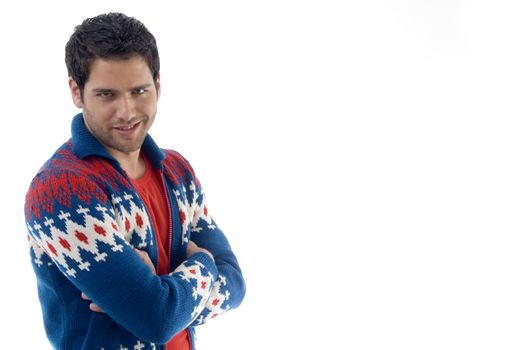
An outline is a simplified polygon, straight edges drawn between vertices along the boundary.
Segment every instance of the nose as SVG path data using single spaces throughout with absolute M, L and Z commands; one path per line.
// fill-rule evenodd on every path
M 135 102 L 132 97 L 126 96 L 121 96 L 118 101 L 118 107 L 117 105 L 116 115 L 119 120 L 124 121 L 128 121 L 132 119 L 134 117 L 135 113 Z

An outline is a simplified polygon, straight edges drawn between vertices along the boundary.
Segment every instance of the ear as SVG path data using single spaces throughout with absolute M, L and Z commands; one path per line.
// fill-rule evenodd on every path
M 155 85 L 157 93 L 157 100 L 159 100 L 161 92 L 160 75 L 160 73 L 159 72 L 155 81 Z
M 79 86 L 77 84 L 71 77 L 69 77 L 68 82 L 73 102 L 77 108 L 82 108 L 83 104 Z

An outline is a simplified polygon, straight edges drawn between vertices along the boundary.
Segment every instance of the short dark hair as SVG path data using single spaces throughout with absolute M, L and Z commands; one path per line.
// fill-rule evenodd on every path
M 121 13 L 108 13 L 85 19 L 80 25 L 76 26 L 74 32 L 66 45 L 65 54 L 65 60 L 69 76 L 77 83 L 82 97 L 85 84 L 89 77 L 91 65 L 96 58 L 111 59 L 127 59 L 135 55 L 140 55 L 145 59 L 155 80 L 159 74 L 160 62 L 156 41 L 154 37 L 142 22 L 132 17 L 127 16 Z

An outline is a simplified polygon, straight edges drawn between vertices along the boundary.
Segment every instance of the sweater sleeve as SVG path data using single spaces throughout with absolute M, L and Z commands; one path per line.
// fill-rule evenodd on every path
M 240 267 L 226 236 L 216 224 L 209 212 L 204 193 L 202 191 L 198 181 L 194 181 L 197 185 L 192 184 L 191 188 L 192 196 L 193 216 L 191 226 L 191 238 L 197 245 L 210 251 L 214 257 L 219 273 L 218 278 L 214 281 L 212 290 L 204 308 L 192 325 L 200 325 L 213 318 L 231 309 L 238 307 L 241 303 L 244 297 L 246 289 L 244 279 Z
M 136 253 L 125 238 L 127 228 L 121 226 L 116 207 L 124 198 L 109 197 L 98 185 L 86 178 L 70 173 L 54 174 L 46 172 L 38 175 L 33 181 L 26 197 L 25 211 L 27 228 L 32 239 L 49 256 L 65 277 L 84 293 L 118 324 L 139 338 L 155 343 L 166 343 L 176 334 L 194 321 L 202 312 L 218 277 L 218 270 L 213 260 L 205 253 L 194 254 L 169 275 L 158 276 L 153 274 Z

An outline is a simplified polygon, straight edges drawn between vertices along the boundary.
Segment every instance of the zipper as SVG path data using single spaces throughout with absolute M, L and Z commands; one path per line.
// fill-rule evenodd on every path
M 169 208 L 169 236 L 168 257 L 168 262 L 169 264 L 168 273 L 170 273 L 172 269 L 172 260 L 171 256 L 172 254 L 173 224 L 173 209 L 170 201 L 164 174 L 159 170 L 161 177 L 162 182 L 166 201 Z

